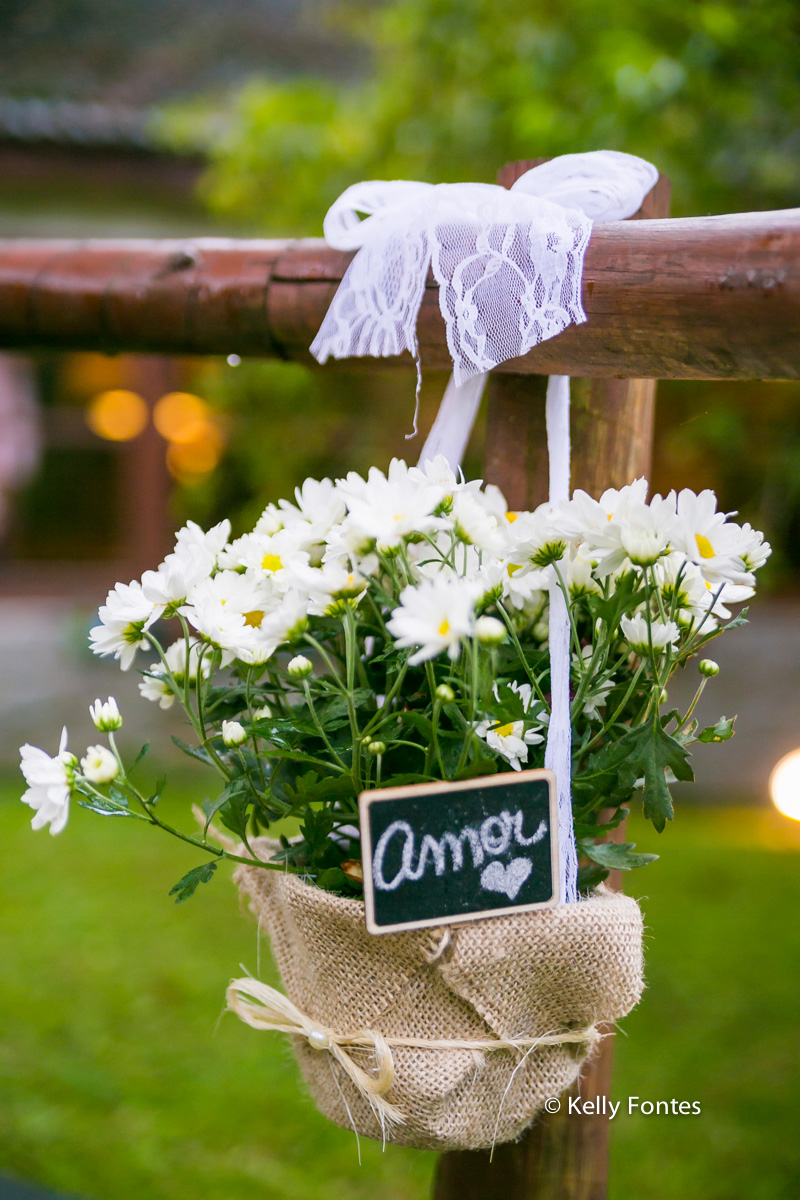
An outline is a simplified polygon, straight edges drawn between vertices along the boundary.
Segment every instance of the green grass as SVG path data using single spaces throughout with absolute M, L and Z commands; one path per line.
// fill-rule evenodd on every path
M 255 1032 L 220 1013 L 225 985 L 242 963 L 255 970 L 256 929 L 239 915 L 236 897 L 223 873 L 178 908 L 166 897 L 170 887 L 197 859 L 189 849 L 146 827 L 76 812 L 61 838 L 31 833 L 16 783 L 2 788 L 0 903 L 0 1171 L 93 1200 L 236 1200 L 409 1199 L 428 1195 L 434 1156 L 363 1142 L 359 1169 L 353 1136 L 326 1123 L 303 1092 L 285 1039 Z M 708 814 L 685 812 L 660 842 L 665 858 L 631 881 L 643 901 L 648 927 L 648 992 L 617 1042 L 614 1097 L 699 1100 L 701 1117 L 618 1117 L 612 1124 L 611 1200 L 794 1200 L 800 1163 L 795 1124 L 798 907 L 797 855 L 782 827 L 759 813 L 719 811 Z M 643 850 L 660 839 L 637 828 Z

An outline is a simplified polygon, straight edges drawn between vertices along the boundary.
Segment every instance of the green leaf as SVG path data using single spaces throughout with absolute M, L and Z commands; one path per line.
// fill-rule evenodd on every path
M 589 822 L 574 821 L 574 830 L 576 838 L 593 838 L 605 833 L 610 832 L 619 826 L 629 815 L 629 810 L 621 806 L 608 822 L 601 824 L 593 824 Z
M 130 802 L 129 797 L 116 786 L 112 784 L 109 789 L 110 798 L 118 806 L 127 810 L 130 808 Z
M 388 787 L 405 786 L 418 783 L 436 782 L 438 778 L 437 776 L 420 773 L 406 773 L 402 774 L 393 774 L 388 778 L 381 781 L 380 788 Z
M 96 796 L 92 796 L 78 801 L 78 805 L 86 809 L 99 815 L 108 816 L 137 817 L 140 815 L 130 811 L 127 805 L 120 805 L 109 799 L 108 800 Z
M 749 623 L 747 618 L 748 608 L 744 608 L 737 616 L 728 621 L 724 627 L 725 630 L 727 630 L 743 626 Z
M 148 799 L 148 804 L 155 806 L 159 801 L 167 782 L 166 776 L 161 776 L 156 782 L 155 789 Z
M 677 780 L 690 781 L 694 778 L 687 751 L 677 740 L 666 732 L 656 712 L 645 724 L 633 728 L 615 743 L 608 743 L 590 762 L 591 774 L 597 778 L 598 790 L 602 789 L 602 779 L 623 790 L 632 788 L 641 777 L 644 781 L 643 804 L 644 814 L 660 833 L 668 820 L 672 820 L 674 815 L 670 793 L 666 780 L 666 769 L 671 768 Z
M 212 759 L 206 750 L 202 747 L 194 747 L 189 745 L 177 736 L 172 735 L 172 740 L 174 744 L 189 756 L 194 758 L 207 765 L 212 765 Z
M 628 870 L 642 867 L 658 859 L 658 855 L 646 853 L 634 853 L 635 843 L 616 843 L 610 842 L 594 844 L 590 842 L 581 841 L 578 846 L 579 852 L 605 868 L 614 869 Z
M 453 777 L 454 780 L 466 780 L 494 774 L 498 772 L 497 758 L 483 754 L 478 754 L 460 771 L 456 772 Z
M 169 895 L 175 895 L 177 904 L 191 897 L 200 884 L 210 882 L 219 864 L 215 861 L 210 861 L 188 871 L 177 884 L 170 890 Z
M 737 717 L 727 718 L 723 716 L 719 719 L 715 725 L 704 728 L 700 733 L 696 739 L 701 743 L 722 742 L 728 740 L 734 736 L 734 724 Z
M 608 870 L 597 865 L 584 865 L 579 868 L 577 881 L 579 891 L 584 894 L 596 887 L 607 878 L 609 874 Z
M 646 597 L 646 592 L 640 587 L 641 579 L 637 573 L 629 572 L 620 577 L 611 595 L 607 598 L 595 595 L 586 598 L 593 620 L 601 619 L 610 630 L 614 630 L 618 625 L 622 616 L 634 612 Z
M 247 829 L 250 803 L 252 798 L 243 780 L 238 779 L 231 782 L 226 790 L 227 794 L 223 803 L 215 810 L 224 826 L 245 842 L 247 841 Z
M 130 776 L 148 752 L 150 743 L 148 741 L 143 745 L 127 774 Z
M 337 892 L 346 891 L 348 882 L 347 878 L 343 871 L 338 867 L 333 867 L 325 870 L 316 877 L 316 882 L 319 887 L 325 890 Z

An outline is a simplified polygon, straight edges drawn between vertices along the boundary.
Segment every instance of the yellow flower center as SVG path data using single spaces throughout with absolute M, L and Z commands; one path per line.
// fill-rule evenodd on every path
M 444 637 L 449 633 L 450 629 L 450 624 L 446 617 L 439 626 L 437 631 L 440 636 Z
M 243 614 L 246 626 L 257 628 L 261 626 L 265 613 L 261 610 L 253 610 Z
M 517 571 L 521 569 L 522 564 L 509 563 L 507 567 L 507 571 L 508 575 L 512 577 Z
M 282 569 L 283 565 L 281 558 L 277 555 L 268 553 L 263 556 L 262 563 L 262 568 L 265 570 L 274 572 Z
M 513 721 L 499 726 L 494 728 L 493 732 L 500 737 L 508 737 L 513 733 L 514 725 Z
M 702 558 L 707 559 L 713 558 L 716 555 L 713 547 L 709 540 L 703 534 L 697 534 L 695 539 L 700 554 Z
M 506 520 L 512 524 L 518 519 L 519 513 L 510 511 L 506 513 Z

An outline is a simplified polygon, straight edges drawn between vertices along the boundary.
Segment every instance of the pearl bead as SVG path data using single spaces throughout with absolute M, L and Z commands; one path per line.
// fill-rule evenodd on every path
M 320 1029 L 313 1029 L 307 1033 L 307 1039 L 309 1043 L 314 1049 L 321 1050 L 326 1050 L 330 1049 L 331 1043 L 328 1034 L 324 1031 Z

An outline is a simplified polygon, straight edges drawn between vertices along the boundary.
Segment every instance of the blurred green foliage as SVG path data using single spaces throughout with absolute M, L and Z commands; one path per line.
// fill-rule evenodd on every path
M 366 45 L 372 72 L 347 84 L 309 78 L 287 82 L 251 79 L 232 100 L 227 120 L 219 125 L 203 190 L 208 204 L 228 221 L 267 233 L 319 234 L 325 208 L 350 184 L 362 178 L 493 179 L 504 161 L 605 147 L 644 155 L 672 179 L 674 215 L 779 208 L 797 203 L 800 186 L 800 7 L 791 0 L 725 0 L 666 5 L 637 0 L 508 0 L 500 6 L 489 0 L 332 0 L 329 19 Z M 717 488 L 722 505 L 765 529 L 780 551 L 768 572 L 774 580 L 800 569 L 800 389 L 797 385 L 681 383 L 661 385 L 653 478 L 659 488 L 686 485 Z M 377 385 L 359 383 L 360 401 L 345 376 L 275 365 L 251 370 L 246 400 L 239 384 L 215 389 L 244 423 L 226 462 L 231 484 L 247 507 L 281 494 L 307 474 L 387 462 L 390 451 L 416 455 L 422 442 L 401 442 L 414 404 L 410 376 L 386 398 L 383 372 Z M 285 410 L 290 429 L 303 419 L 306 438 L 283 437 L 277 462 L 273 449 L 274 408 Z M 184 497 L 187 513 L 212 508 L 226 489 L 215 484 Z M 171 117 L 177 137 L 187 137 L 186 110 Z M 344 434 L 347 421 L 361 425 L 355 433 Z
M 800 101 L 800 8 L 791 0 L 753 0 L 656 4 L 644 0 L 548 0 L 395 0 L 377 5 L 371 0 L 332 4 L 333 18 L 367 46 L 374 68 L 368 79 L 348 85 L 311 81 L 277 84 L 265 80 L 249 82 L 236 99 L 233 123 L 217 144 L 206 192 L 214 208 L 276 231 L 319 233 L 323 210 L 349 184 L 361 178 L 481 179 L 491 182 L 503 161 L 601 148 L 618 149 L 648 157 L 673 179 L 676 214 L 779 208 L 795 202 L 800 188 L 800 131 L 796 117 Z
M 7 1175 L 90 1200 L 254 1200 L 412 1200 L 429 1194 L 434 1156 L 362 1139 L 360 1169 L 353 1135 L 321 1118 L 305 1091 L 285 1037 L 256 1032 L 222 1012 L 225 985 L 242 964 L 274 986 L 278 981 L 264 942 L 260 967 L 255 923 L 237 918 L 237 896 L 223 878 L 177 908 L 167 894 L 174 881 L 198 860 L 189 848 L 132 821 L 124 831 L 77 809 L 61 837 L 32 834 L 18 779 L 0 782 L 0 834 L 6 853 L 0 883 L 0 956 L 5 968 L 0 1000 L 0 1196 Z M 725 809 L 700 812 L 687 808 L 665 835 L 673 846 L 645 879 L 629 881 L 642 900 L 647 927 L 648 989 L 616 1040 L 613 1098 L 624 1105 L 611 1126 L 610 1195 L 617 1200 L 796 1200 L 800 1147 L 796 1133 L 798 921 L 775 919 L 777 895 L 790 913 L 800 898 L 796 828 L 775 812 Z M 626 1115 L 626 1097 L 699 1101 L 700 1117 Z M 204 790 L 189 778 L 163 801 L 175 820 Z M 636 816 L 630 832 L 648 850 L 660 850 L 662 838 Z

